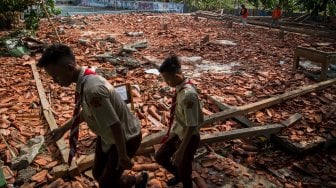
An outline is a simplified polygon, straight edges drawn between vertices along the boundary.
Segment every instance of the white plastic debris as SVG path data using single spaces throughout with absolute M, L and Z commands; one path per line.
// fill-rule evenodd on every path
M 159 69 L 149 69 L 144 71 L 146 72 L 144 73 L 151 74 L 159 75 L 161 73 L 157 70 Z

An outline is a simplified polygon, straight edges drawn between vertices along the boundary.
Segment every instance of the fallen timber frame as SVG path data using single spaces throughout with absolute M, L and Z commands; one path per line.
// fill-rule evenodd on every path
M 217 121 L 224 120 L 231 118 L 244 117 L 239 115 L 241 115 L 258 110 L 269 107 L 273 105 L 278 104 L 282 102 L 305 94 L 326 88 L 336 83 L 336 79 L 333 79 L 302 87 L 296 90 L 291 91 L 274 97 L 250 104 L 238 107 L 233 107 L 224 111 L 216 113 L 205 118 L 205 123 L 201 126 L 212 123 Z M 206 135 L 201 135 L 201 143 L 210 143 L 245 137 L 254 136 L 274 134 L 279 132 L 283 128 L 287 126 L 296 122 L 301 116 L 296 114 L 280 124 L 274 124 L 265 126 L 244 128 L 236 130 L 228 131 L 221 133 Z M 166 131 L 161 131 L 145 137 L 142 142 L 138 153 L 144 154 L 154 151 L 152 146 L 159 144 L 161 139 L 166 133 Z M 94 153 L 89 155 L 85 156 L 80 160 L 78 160 L 78 168 L 80 172 L 92 167 L 93 162 L 94 158 Z M 69 170 L 61 166 L 54 167 L 55 177 L 59 177 L 65 174 L 70 174 L 66 171 Z
M 250 127 L 259 126 L 252 122 L 244 116 L 243 115 L 239 115 L 232 118 L 234 120 L 240 123 L 246 127 Z M 296 113 L 284 121 L 280 122 L 283 125 L 287 127 L 293 124 L 302 118 L 302 115 L 298 113 Z M 222 103 L 213 97 L 212 96 L 208 96 L 208 100 L 209 99 L 213 102 L 222 110 L 226 110 L 234 107 L 231 106 L 226 104 L 224 104 Z
M 258 126 L 253 122 L 252 122 L 248 119 L 242 115 L 236 115 L 238 116 L 234 116 L 232 119 L 239 123 L 240 123 L 246 127 L 251 127 Z M 211 96 L 207 96 L 207 98 L 211 100 L 220 110 L 225 111 L 223 110 L 227 110 L 229 109 L 234 107 L 226 104 L 224 104 L 217 100 L 213 97 Z
M 201 136 L 201 145 L 217 142 L 221 142 L 239 138 L 244 138 L 257 136 L 272 135 L 278 133 L 282 128 L 286 127 L 285 125 L 281 124 L 273 124 L 269 125 L 261 126 L 245 128 L 222 132 L 218 133 L 210 134 L 206 134 Z M 80 157 L 77 161 L 78 167 L 79 172 L 82 172 L 92 167 L 94 160 L 94 154 L 90 154 L 85 156 Z M 62 177 L 68 175 L 67 169 L 66 169 L 63 164 L 53 168 L 55 178 L 56 177 Z M 145 154 L 149 153 L 154 152 L 154 151 L 153 147 L 148 147 L 144 149 L 140 148 L 137 154 Z M 286 121 L 290 121 L 290 119 L 294 117 L 292 116 Z
M 230 109 L 216 113 L 212 115 L 205 117 L 205 121 L 202 126 L 213 123 L 217 121 L 222 121 L 228 119 L 251 112 L 272 106 L 273 105 L 278 104 L 282 102 L 302 95 L 329 87 L 336 83 L 336 78 L 333 79 L 306 86 L 300 88 L 280 95 L 273 97 L 257 102 L 242 106 L 230 108 Z M 144 138 L 141 145 L 141 148 L 145 148 L 159 143 L 161 139 L 166 133 L 166 131 L 161 131 L 150 135 Z
M 300 88 L 280 95 L 276 96 L 257 102 L 245 105 L 232 108 L 225 111 L 219 112 L 214 114 L 207 117 L 204 123 L 204 124 L 208 124 L 213 123 L 220 120 L 225 120 L 231 118 L 235 116 L 244 114 L 272 106 L 273 105 L 278 104 L 284 101 L 303 95 L 311 92 L 320 90 L 325 88 L 331 86 L 336 83 L 336 77 L 335 79 L 331 79 L 326 81 L 306 86 Z
M 336 53 L 334 52 L 325 52 L 308 48 L 302 47 L 297 47 L 294 52 L 294 56 L 293 71 L 295 72 L 299 66 L 300 57 L 301 57 L 305 58 L 314 62 L 314 63 L 321 64 L 321 71 L 320 80 L 323 81 L 327 79 L 327 74 L 330 64 L 336 64 Z

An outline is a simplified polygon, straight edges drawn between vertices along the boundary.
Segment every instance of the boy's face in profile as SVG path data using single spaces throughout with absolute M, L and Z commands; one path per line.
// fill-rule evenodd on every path
M 181 73 L 161 73 L 161 75 L 165 82 L 171 87 L 176 87 L 179 83 L 179 78 L 182 78 L 183 77 Z
M 53 81 L 63 87 L 68 87 L 73 81 L 74 66 L 69 64 L 65 65 L 61 64 L 49 64 L 49 65 L 45 67 L 46 72 L 52 77 Z

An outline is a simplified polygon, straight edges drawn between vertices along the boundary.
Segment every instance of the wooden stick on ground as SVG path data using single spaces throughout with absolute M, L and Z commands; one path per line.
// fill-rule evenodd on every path
M 47 18 L 51 25 L 57 37 L 59 43 L 63 43 L 62 42 L 57 31 L 57 30 L 54 25 L 50 18 L 50 16 L 46 8 L 44 1 L 42 0 L 41 4 L 42 2 L 42 7 L 44 11 L 47 16 Z
M 39 95 L 41 102 L 42 107 L 44 116 L 51 130 L 57 129 L 58 127 L 56 122 L 52 111 L 50 107 L 50 105 L 47 99 L 42 83 L 40 79 L 38 71 L 34 62 L 33 64 L 32 62 L 31 66 L 33 74 L 36 84 Z M 64 140 L 65 139 L 61 139 L 55 143 L 57 144 L 57 145 L 61 153 L 63 162 L 65 162 L 66 163 L 68 159 L 70 149 L 67 146 Z M 72 168 L 75 172 L 77 168 L 77 166 L 74 160 L 70 167 L 71 170 Z
M 1 132 L 0 133 L 1 138 L 7 147 L 10 152 L 11 156 L 15 158 L 16 157 L 17 157 L 15 153 L 9 145 L 3 136 Z

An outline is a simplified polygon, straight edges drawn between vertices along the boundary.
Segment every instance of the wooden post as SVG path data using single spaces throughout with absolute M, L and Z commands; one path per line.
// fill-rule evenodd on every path
M 47 16 L 47 18 L 51 25 L 57 37 L 59 43 L 63 43 L 62 42 L 58 34 L 57 30 L 54 25 L 50 18 L 50 16 L 46 8 L 44 1 L 42 0 L 41 4 L 42 2 L 42 7 L 44 11 Z

